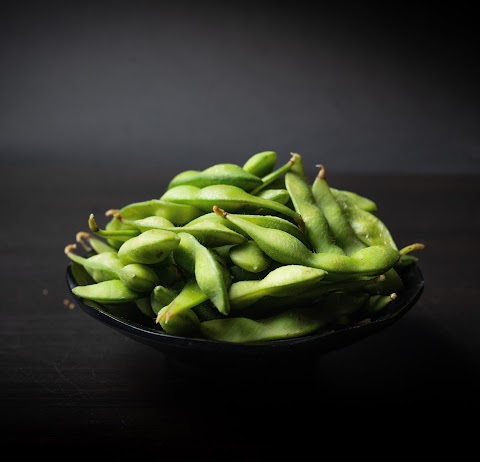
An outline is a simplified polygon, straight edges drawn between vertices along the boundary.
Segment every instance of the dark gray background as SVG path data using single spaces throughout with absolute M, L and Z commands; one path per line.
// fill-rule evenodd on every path
M 369 172 L 480 172 L 480 106 L 476 15 L 466 9 L 450 8 L 371 10 L 345 5 L 337 9 L 294 2 L 286 6 L 253 2 L 227 5 L 220 2 L 17 2 L 3 9 L 0 21 L 0 158 L 3 163 L 46 161 L 93 165 L 108 164 L 175 169 L 204 168 L 218 162 L 243 162 L 255 151 L 276 150 L 281 160 L 287 160 L 291 151 L 301 152 L 309 169 L 321 162 L 334 171 Z

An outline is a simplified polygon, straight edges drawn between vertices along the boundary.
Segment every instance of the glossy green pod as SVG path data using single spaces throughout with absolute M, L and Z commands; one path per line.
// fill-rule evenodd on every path
M 204 245 L 208 247 L 216 247 L 226 245 L 240 244 L 246 241 L 246 238 L 241 234 L 225 226 L 217 220 L 213 221 L 204 220 L 193 224 L 191 223 L 184 226 L 175 227 L 172 225 L 166 226 L 158 219 L 161 217 L 150 217 L 138 220 L 127 220 L 118 215 L 117 218 L 131 226 L 135 227 L 143 232 L 152 229 L 159 229 L 176 233 L 185 232 L 191 234 Z
M 236 186 L 246 191 L 252 190 L 262 184 L 262 179 L 253 174 L 248 172 L 238 165 L 230 163 L 220 163 L 212 166 L 202 171 L 190 170 L 182 172 L 175 176 L 170 182 L 167 189 L 182 185 L 190 185 L 202 188 L 207 186 L 220 184 Z
M 217 207 L 213 207 L 216 213 L 230 220 L 248 234 L 270 258 L 280 263 L 287 264 L 297 264 L 322 269 L 330 273 L 329 277 L 337 275 L 349 276 L 354 275 L 372 276 L 381 274 L 391 268 L 399 260 L 399 252 L 388 246 L 372 246 L 361 249 L 351 256 L 328 253 L 313 253 L 300 241 L 293 236 L 281 230 L 264 228 L 243 219 L 238 215 L 225 212 Z
M 190 277 L 181 290 L 170 303 L 159 311 L 156 322 L 161 324 L 162 326 L 171 325 L 176 322 L 176 318 L 184 312 L 194 307 L 199 305 L 208 299 L 208 296 L 200 288 L 194 277 Z
M 237 187 L 229 185 L 220 185 L 208 186 L 202 189 L 189 185 L 175 187 L 169 190 L 162 196 L 163 200 L 167 200 L 172 202 L 192 205 L 206 212 L 210 212 L 215 205 L 234 211 L 242 209 L 245 206 L 254 206 L 264 209 L 274 211 L 294 220 L 301 225 L 303 222 L 299 214 L 285 205 L 272 201 L 254 196 Z
M 232 246 L 229 251 L 229 256 L 233 264 L 247 271 L 254 273 L 262 272 L 268 268 L 272 261 L 260 248 L 252 239 L 239 245 Z
M 104 281 L 89 285 L 81 286 L 77 286 L 72 289 L 72 291 L 77 297 L 94 301 L 101 304 L 117 304 L 136 300 L 145 297 L 142 293 L 133 291 L 127 287 L 118 279 Z
M 244 163 L 243 168 L 246 171 L 261 178 L 271 173 L 274 169 L 275 165 L 277 161 L 277 153 L 273 151 L 263 151 L 265 152 L 260 152 L 253 155 Z
M 323 252 L 342 255 L 344 254 L 343 250 L 336 244 L 327 220 L 324 214 L 317 204 L 313 195 L 311 187 L 307 182 L 302 160 L 297 153 L 296 161 L 290 172 L 285 175 L 285 184 L 293 203 L 295 210 L 302 216 L 305 228 L 305 233 L 315 252 Z
M 124 218 L 134 220 L 146 218 L 153 215 L 160 216 L 168 220 L 175 225 L 182 225 L 203 214 L 203 212 L 197 208 L 191 205 L 174 203 L 158 199 L 153 199 L 145 201 L 131 203 L 113 212 L 118 213 Z
M 87 273 L 92 277 L 95 282 L 100 282 L 115 279 L 119 279 L 118 271 L 122 269 L 124 265 L 115 252 L 106 252 L 99 254 L 95 254 L 87 258 L 78 255 L 73 252 L 73 248 L 77 247 L 73 244 L 65 247 L 65 253 L 69 259 L 84 267 Z
M 280 297 L 291 296 L 304 293 L 315 287 L 325 277 L 326 273 L 324 270 L 298 265 L 283 265 L 272 271 L 265 277 L 259 280 L 245 281 L 235 282 L 230 286 L 228 294 L 232 310 L 244 308 L 266 296 Z
M 349 200 L 362 209 L 369 212 L 376 212 L 378 208 L 376 203 L 372 200 L 366 197 L 351 191 L 341 189 L 337 189 L 330 186 L 331 191 L 336 199 L 341 194 L 347 196 Z
M 263 227 L 277 229 L 287 232 L 303 242 L 307 246 L 311 246 L 305 233 L 300 230 L 300 228 L 291 222 L 283 218 L 273 215 L 242 214 L 242 218 Z M 211 212 L 199 217 L 188 224 L 187 227 L 204 221 L 215 221 L 224 225 L 243 235 L 248 237 L 248 234 L 243 231 L 231 222 L 213 212 Z
M 397 246 L 387 226 L 374 214 L 361 208 L 344 193 L 337 193 L 336 198 L 337 202 L 343 211 L 351 227 L 358 238 L 366 245 L 388 245 L 397 250 Z
M 256 320 L 243 317 L 234 317 L 202 322 L 200 326 L 200 333 L 207 338 L 233 343 L 244 343 L 249 344 L 268 341 L 301 337 L 327 327 L 343 316 L 348 315 L 361 308 L 367 297 L 365 294 L 357 296 L 339 293 L 334 294 L 323 301 L 321 306 L 302 308 L 293 308 L 267 318 Z
M 327 221 L 333 237 L 338 245 L 349 255 L 365 247 L 365 244 L 358 238 L 351 225 L 343 209 L 338 203 L 330 189 L 329 185 L 327 181 L 324 167 L 320 164 L 318 173 L 312 186 L 312 192 L 316 203 L 323 213 Z
M 171 303 L 177 295 L 175 291 L 169 288 L 162 285 L 158 285 L 151 291 L 150 296 L 150 303 L 153 311 L 157 316 L 161 309 L 165 307 Z
M 157 275 L 153 269 L 147 265 L 136 263 L 132 263 L 124 266 L 117 273 L 120 280 L 130 289 L 139 292 L 150 292 L 159 282 Z
M 139 236 L 134 237 L 123 243 L 118 252 L 118 256 L 124 264 L 134 263 L 151 264 L 159 263 L 168 257 L 173 250 L 179 245 L 180 239 L 176 233 L 160 230 L 153 229 L 143 232 Z
M 218 310 L 222 314 L 228 315 L 230 308 L 227 292 L 228 287 L 231 281 L 231 277 L 226 268 L 222 266 L 219 260 L 211 250 L 200 244 L 196 238 L 190 234 L 182 232 L 177 235 L 180 237 L 180 242 L 173 255 L 176 263 L 186 271 L 195 276 L 198 285 L 208 298 Z
M 284 205 L 288 203 L 290 199 L 289 192 L 285 189 L 264 189 L 257 194 L 258 197 L 269 200 L 277 202 Z

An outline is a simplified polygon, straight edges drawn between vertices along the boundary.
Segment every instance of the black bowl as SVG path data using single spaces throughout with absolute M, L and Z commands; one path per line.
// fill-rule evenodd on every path
M 335 349 L 342 348 L 383 329 L 395 323 L 415 305 L 424 289 L 424 280 L 420 268 L 414 264 L 404 269 L 401 274 L 404 284 L 404 290 L 382 310 L 368 321 L 311 334 L 303 337 L 265 342 L 261 344 L 237 344 L 206 339 L 175 336 L 167 334 L 152 326 L 152 320 L 143 315 L 136 307 L 116 310 L 115 314 L 100 306 L 90 305 L 71 293 L 78 306 L 90 316 L 135 340 L 158 350 L 179 367 L 192 369 L 215 368 L 261 367 L 280 364 L 297 364 L 307 362 Z M 73 275 L 71 265 L 68 265 L 66 273 L 67 284 L 70 290 L 77 285 Z

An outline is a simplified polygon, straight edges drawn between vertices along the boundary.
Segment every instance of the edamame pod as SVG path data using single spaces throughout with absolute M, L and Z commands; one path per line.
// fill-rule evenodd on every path
M 192 205 L 175 203 L 170 202 L 158 199 L 152 199 L 145 201 L 132 203 L 125 206 L 118 210 L 113 210 L 107 212 L 119 213 L 122 217 L 133 220 L 140 219 L 155 215 L 165 218 L 175 225 L 183 225 L 195 218 L 202 215 L 202 211 Z
M 89 227 L 92 232 L 99 236 L 109 239 L 115 240 L 117 242 L 123 243 L 132 238 L 137 236 L 142 233 L 138 230 L 127 224 L 124 228 L 122 226 L 118 229 L 100 229 L 96 221 L 93 213 L 89 215 L 88 223 Z
M 323 252 L 342 255 L 344 254 L 343 250 L 335 244 L 328 222 L 322 211 L 316 203 L 309 184 L 307 183 L 303 165 L 300 155 L 296 154 L 297 159 L 292 170 L 285 175 L 285 183 L 295 209 L 302 217 L 305 224 L 305 232 L 315 252 Z
M 395 249 L 398 248 L 389 230 L 382 220 L 372 213 L 361 208 L 344 193 L 337 193 L 336 198 L 337 202 L 344 212 L 348 222 L 358 238 L 366 245 L 388 245 Z
M 157 219 L 161 217 L 150 217 L 138 220 L 130 220 L 124 219 L 118 214 L 116 218 L 144 232 L 150 229 L 159 229 L 176 233 L 183 232 L 187 232 L 191 234 L 204 245 L 207 247 L 216 247 L 226 245 L 240 244 L 247 240 L 244 236 L 218 222 L 210 221 L 205 220 L 194 224 L 188 224 L 182 227 L 166 226 Z
M 336 199 L 341 194 L 347 196 L 350 201 L 359 207 L 364 210 L 372 213 L 377 211 L 377 204 L 372 200 L 364 196 L 358 194 L 351 191 L 345 190 L 341 190 L 334 188 L 331 186 L 329 187 Z
M 115 279 L 119 279 L 118 271 L 122 269 L 124 265 L 118 257 L 116 253 L 112 252 L 107 252 L 93 255 L 87 258 L 77 255 L 73 251 L 76 247 L 75 243 L 65 246 L 64 252 L 69 259 L 83 266 L 89 275 L 93 278 L 95 282 L 100 282 Z
M 373 314 L 377 313 L 383 309 L 391 302 L 396 299 L 397 295 L 396 293 L 392 293 L 388 295 L 383 295 L 379 294 L 370 296 L 366 303 L 364 307 L 367 313 Z
M 91 285 L 79 286 L 74 287 L 72 291 L 77 297 L 94 301 L 101 304 L 116 304 L 133 301 L 144 297 L 144 294 L 129 289 L 123 282 L 118 279 L 114 279 L 96 283 Z
M 262 183 L 250 193 L 254 195 L 259 195 L 260 191 L 264 190 L 268 186 L 272 184 L 276 180 L 281 177 L 292 168 L 293 165 L 297 158 L 295 154 L 292 154 L 292 156 L 288 162 L 276 170 L 270 173 L 262 178 Z
M 139 292 L 150 292 L 159 282 L 158 278 L 154 270 L 147 265 L 135 263 L 124 265 L 117 273 L 120 280 L 130 289 Z
M 244 163 L 243 168 L 246 171 L 258 177 L 263 177 L 267 175 L 272 172 L 277 161 L 277 153 L 273 151 L 264 151 L 253 155 Z
M 202 188 L 207 186 L 220 184 L 236 186 L 246 191 L 252 190 L 262 184 L 262 179 L 255 175 L 246 171 L 241 167 L 235 164 L 229 163 L 223 163 L 214 165 L 202 171 L 190 170 L 182 172 L 174 177 L 169 184 L 167 189 L 182 185 L 190 185 Z
M 325 328 L 335 322 L 336 319 L 349 314 L 359 309 L 366 300 L 367 295 L 356 296 L 338 293 L 329 297 L 319 306 L 304 308 L 293 308 L 267 318 L 256 320 L 242 317 L 228 318 L 202 322 L 200 326 L 200 331 L 204 337 L 212 339 L 234 343 L 255 343 L 281 339 L 301 337 Z
M 283 296 L 293 296 L 309 290 L 316 286 L 325 277 L 326 273 L 324 270 L 298 265 L 284 265 L 272 271 L 264 278 L 260 280 L 234 282 L 230 287 L 228 293 L 232 309 L 241 309 L 252 304 L 258 300 L 266 296 L 282 297 Z
M 289 221 L 274 215 L 266 215 L 242 214 L 242 218 L 263 227 L 277 229 L 287 232 L 301 241 L 308 247 L 310 244 L 305 233 L 304 233 L 295 225 Z M 227 227 L 248 237 L 248 234 L 243 232 L 240 228 L 236 226 L 231 222 L 213 212 L 210 212 L 194 220 L 187 225 L 188 227 L 203 221 L 214 221 L 222 224 Z
M 146 265 L 138 264 L 129 264 L 125 265 L 119 258 L 115 252 L 106 252 L 99 254 L 92 255 L 91 257 L 85 258 L 75 254 L 71 251 L 76 245 L 70 245 L 65 248 L 65 252 L 71 260 L 83 266 L 87 272 L 93 278 L 95 282 L 101 282 L 106 280 L 119 279 L 130 289 L 139 292 L 149 292 L 158 282 L 158 278 L 154 270 Z
M 216 205 L 234 210 L 238 210 L 245 206 L 254 206 L 265 209 L 275 211 L 296 221 L 299 225 L 303 225 L 302 217 L 296 212 L 283 204 L 254 196 L 237 187 L 229 185 L 217 185 L 209 186 L 200 189 L 194 186 L 176 186 L 168 191 L 161 197 L 165 200 L 176 203 L 189 204 L 207 212 L 211 211 L 213 206 Z
M 87 232 L 83 231 L 76 234 L 76 241 L 82 245 L 84 249 L 88 252 L 94 251 L 98 254 L 106 252 L 112 252 L 116 253 L 117 249 L 113 247 L 106 242 L 100 239 Z
M 150 318 L 155 318 L 155 314 L 153 311 L 151 306 L 150 295 L 148 295 L 140 299 L 134 301 L 135 304 L 138 309 L 146 316 Z
M 153 311 L 157 316 L 161 309 L 170 304 L 175 297 L 176 297 L 177 293 L 171 289 L 161 285 L 157 285 L 150 294 L 150 303 Z
M 329 185 L 326 180 L 325 170 L 323 165 L 319 165 L 319 171 L 312 186 L 312 193 L 317 205 L 323 213 L 327 221 L 333 237 L 340 248 L 341 247 L 348 256 L 366 246 L 356 235 L 342 209 L 337 202 L 334 196 L 330 190 Z
M 179 245 L 180 239 L 177 234 L 172 232 L 153 229 L 144 232 L 137 236 L 130 239 L 123 244 L 118 251 L 118 258 L 125 264 L 132 263 L 153 264 L 158 263 L 166 259 L 171 252 Z
M 254 241 L 250 240 L 238 245 L 232 246 L 229 251 L 229 256 L 233 264 L 247 271 L 254 273 L 262 272 L 268 268 L 272 261 L 260 248 Z
M 208 299 L 208 296 L 200 288 L 194 277 L 189 278 L 184 286 L 171 302 L 160 310 L 155 321 L 163 326 L 175 322 L 175 318 L 182 313 L 200 304 Z
M 264 228 L 241 218 L 241 216 L 225 212 L 218 207 L 213 207 L 216 213 L 231 221 L 250 235 L 250 236 L 270 258 L 284 264 L 297 264 L 322 269 L 333 275 L 379 275 L 391 268 L 399 259 L 398 251 L 388 246 L 374 246 L 363 248 L 350 256 L 327 253 L 313 253 L 300 241 L 293 236 L 281 230 Z
M 165 332 L 171 335 L 184 336 L 190 336 L 195 335 L 198 331 L 200 324 L 198 317 L 193 310 L 186 310 L 176 315 L 173 322 L 166 322 L 164 317 L 161 317 L 158 323 L 159 323 Z M 162 311 L 160 309 L 159 315 Z
M 288 203 L 290 199 L 289 192 L 285 189 L 267 189 L 260 191 L 257 195 L 258 197 L 269 200 L 277 202 L 284 205 Z
M 182 232 L 177 235 L 180 237 L 180 242 L 174 253 L 174 259 L 178 265 L 191 274 L 194 274 L 197 282 L 200 288 L 207 296 L 220 313 L 228 315 L 230 308 L 227 292 L 228 287 L 231 281 L 228 271 L 221 265 L 219 261 L 210 250 L 198 242 L 196 238 L 190 234 Z

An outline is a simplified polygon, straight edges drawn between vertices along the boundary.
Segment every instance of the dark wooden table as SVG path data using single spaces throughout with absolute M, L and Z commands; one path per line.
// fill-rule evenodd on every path
M 440 426 L 453 424 L 445 416 L 479 409 L 480 309 L 480 288 L 477 265 L 480 258 L 479 176 L 379 175 L 329 174 L 330 185 L 362 193 L 378 202 L 379 215 L 389 227 L 400 246 L 419 241 L 426 244 L 425 250 L 418 254 L 426 288 L 418 303 L 398 323 L 356 344 L 322 356 L 307 370 L 294 371 L 287 367 L 274 375 L 261 374 L 232 379 L 226 374 L 216 378 L 183 376 L 172 369 L 164 355 L 95 321 L 77 307 L 72 308 L 63 301 L 70 298 L 64 277 L 68 262 L 62 251 L 65 245 L 74 241 L 76 232 L 86 229 L 90 211 L 100 218 L 106 209 L 161 195 L 174 172 L 151 168 L 103 167 L 84 165 L 9 164 L 2 166 L 1 199 L 2 211 L 0 348 L 0 412 L 4 445 L 77 448 L 110 447 L 120 448 L 151 447 L 160 449 L 194 447 L 205 451 L 235 446 L 252 452 L 313 430 L 308 415 L 320 432 L 334 422 L 346 433 L 355 433 L 365 427 L 365 415 L 379 419 L 369 429 L 373 436 L 400 417 L 407 417 L 409 433 L 429 417 Z

